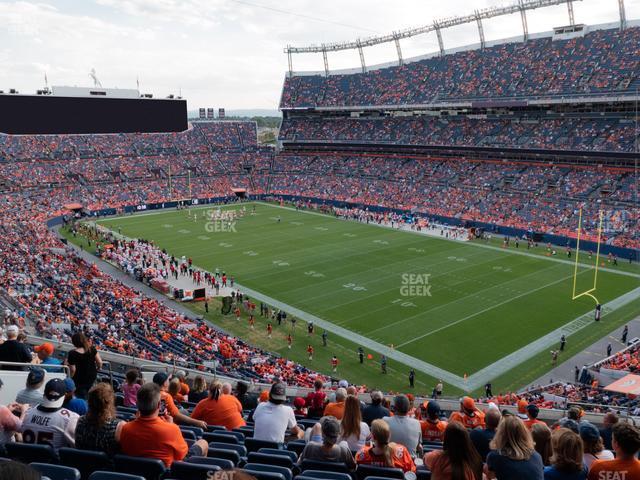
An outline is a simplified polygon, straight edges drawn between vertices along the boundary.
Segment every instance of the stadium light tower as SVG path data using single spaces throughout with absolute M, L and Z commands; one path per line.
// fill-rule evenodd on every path
M 366 65 L 362 45 L 359 38 L 357 41 L 357 46 L 361 63 L 362 73 L 366 73 Z
M 574 13 L 573 4 L 572 0 L 568 0 L 567 3 L 569 19 L 570 25 L 573 26 L 575 25 L 575 18 Z
M 96 88 L 102 88 L 101 82 L 99 80 L 97 76 L 95 68 L 92 68 L 89 73 L 90 78 L 93 80 L 95 89 Z
M 403 65 L 403 60 L 401 47 L 398 35 L 394 32 L 394 40 L 397 52 L 398 58 L 398 65 L 401 66 Z
M 325 76 L 329 76 L 329 66 L 328 61 L 327 50 L 324 44 L 323 43 L 322 50 L 323 57 L 325 72 Z
M 528 25 L 527 21 L 526 10 L 524 4 L 524 0 L 519 0 L 519 8 L 521 15 L 523 31 L 523 40 L 526 42 L 528 39 Z
M 482 21 L 479 13 L 476 9 L 475 13 L 478 29 L 480 41 L 481 49 L 485 49 L 485 38 L 484 34 Z
M 620 17 L 620 29 L 621 31 L 625 29 L 626 27 L 626 14 L 625 9 L 624 0 L 618 0 L 619 9 Z
M 445 52 L 443 39 L 441 29 L 439 23 L 435 20 L 433 25 L 436 32 L 437 37 L 441 56 L 444 56 Z

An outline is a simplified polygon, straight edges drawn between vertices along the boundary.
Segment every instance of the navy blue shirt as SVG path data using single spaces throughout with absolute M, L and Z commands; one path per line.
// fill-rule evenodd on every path
M 489 469 L 494 472 L 498 480 L 544 480 L 544 467 L 542 457 L 538 453 L 534 451 L 531 457 L 527 460 L 513 460 L 500 454 L 496 451 L 492 451 L 488 454 L 486 463 Z
M 495 430 L 475 429 L 470 432 L 470 437 L 473 444 L 484 462 L 490 450 L 489 444 L 496 434 Z
M 586 466 L 579 472 L 565 473 L 558 470 L 553 466 L 547 466 L 544 470 L 544 480 L 586 480 L 588 473 Z

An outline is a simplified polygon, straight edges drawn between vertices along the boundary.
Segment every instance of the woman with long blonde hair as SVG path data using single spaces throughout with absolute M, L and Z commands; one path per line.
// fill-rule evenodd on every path
M 583 462 L 583 444 L 582 440 L 578 434 L 566 428 L 561 428 L 553 432 L 552 439 L 553 454 L 551 458 L 551 466 L 546 467 L 544 471 L 545 479 L 552 480 L 587 480 L 588 469 Z
M 539 453 L 535 451 L 534 443 L 531 434 L 522 421 L 514 415 L 506 415 L 499 425 L 494 438 L 490 444 L 491 451 L 487 456 L 485 472 L 489 479 L 508 480 L 516 479 L 521 480 L 544 480 L 544 467 L 542 459 Z
M 390 442 L 390 429 L 388 424 L 382 419 L 373 420 L 371 427 L 372 445 L 366 446 L 356 454 L 356 464 L 365 464 L 383 467 L 401 468 L 404 473 L 416 471 L 416 466 L 407 448 L 400 444 Z
M 541 456 L 545 466 L 549 466 L 551 464 L 550 459 L 552 455 L 551 434 L 550 428 L 545 423 L 536 423 L 531 428 L 531 433 L 534 441 L 535 449 Z
M 346 398 L 344 413 L 341 422 L 341 430 L 340 441 L 346 441 L 351 451 L 355 452 L 364 447 L 366 441 L 370 434 L 370 430 L 367 424 L 362 421 L 362 417 L 360 405 L 360 401 L 355 396 L 351 395 Z

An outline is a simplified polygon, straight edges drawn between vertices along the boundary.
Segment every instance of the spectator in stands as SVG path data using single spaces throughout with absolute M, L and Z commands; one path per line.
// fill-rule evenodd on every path
M 356 463 L 385 467 L 402 469 L 405 474 L 405 478 L 415 477 L 416 466 L 412 457 L 408 450 L 403 445 L 390 442 L 390 431 L 389 426 L 383 419 L 377 419 L 372 422 L 371 428 L 372 442 L 372 446 L 366 446 L 355 455 Z
M 15 433 L 21 430 L 22 425 L 22 421 L 29 407 L 30 406 L 27 404 L 12 403 L 6 406 L 0 405 L 0 446 L 2 446 L 6 443 L 11 442 L 14 438 Z M 0 380 L 0 389 L 2 388 L 3 384 L 2 380 Z
M 441 410 L 439 403 L 435 400 L 432 400 L 426 403 L 426 409 L 423 403 L 420 409 L 422 419 L 420 422 L 423 441 L 434 442 L 442 442 L 444 437 L 444 431 L 448 423 L 440 418 Z
M 542 480 L 544 467 L 541 456 L 535 450 L 531 434 L 520 419 L 513 415 L 507 415 L 501 421 L 494 438 L 490 445 L 492 451 L 488 454 L 485 467 L 485 473 L 489 479 L 497 478 L 499 480 L 511 480 L 515 478 L 519 480 Z
M 66 387 L 64 380 L 55 378 L 48 381 L 45 386 L 43 398 L 39 405 L 29 408 L 23 420 L 21 431 L 23 443 L 50 445 L 55 449 L 68 446 L 73 447 L 75 442 L 74 437 L 79 415 L 62 407 L 65 399 Z
M 310 440 L 306 445 L 299 458 L 300 463 L 305 459 L 331 462 L 344 463 L 349 470 L 355 470 L 356 466 L 353 456 L 346 442 L 339 442 L 341 427 L 337 419 L 329 416 L 324 418 L 317 424 L 312 429 Z
M 139 380 L 139 371 L 135 369 L 131 369 L 126 372 L 125 382 L 122 384 L 121 388 L 124 396 L 123 401 L 123 406 L 128 407 L 136 407 L 136 401 L 137 393 L 141 387 L 141 384 Z
M 471 430 L 470 435 L 471 441 L 482 460 L 484 462 L 490 450 L 490 443 L 494 438 L 499 424 L 501 420 L 501 415 L 498 409 L 491 408 L 487 410 L 485 417 L 485 427 L 482 429 L 477 429 Z
M 450 422 L 455 421 L 462 423 L 465 428 L 471 429 L 484 426 L 484 413 L 477 409 L 474 401 L 471 397 L 465 396 L 460 403 L 460 411 L 453 411 L 449 420 Z
M 300 397 L 296 397 L 293 402 L 294 412 L 295 416 L 303 418 L 307 417 L 307 413 L 308 413 L 306 406 L 306 401 L 304 398 Z
M 588 422 L 583 422 L 579 428 L 579 433 L 583 443 L 584 452 L 584 456 L 583 460 L 585 465 L 590 468 L 592 463 L 596 460 L 610 460 L 614 459 L 613 452 L 604 448 L 602 439 L 599 430 L 592 424 Z
M 322 380 L 318 379 L 314 383 L 314 391 L 309 393 L 306 399 L 306 403 L 308 410 L 308 418 L 319 418 L 323 415 L 325 407 L 326 395 L 323 389 L 323 384 Z
M 335 402 L 329 402 L 326 406 L 324 410 L 324 416 L 332 416 L 339 420 L 341 420 L 344 414 L 345 404 L 347 393 L 345 388 L 338 388 L 335 392 Z
M 58 373 L 64 371 L 59 366 L 63 363 L 58 359 L 52 356 L 55 350 L 53 344 L 46 342 L 33 348 L 35 353 L 36 353 L 42 367 L 48 372 L 53 372 Z
M 286 386 L 282 383 L 274 383 L 270 389 L 268 401 L 261 403 L 257 406 L 253 416 L 254 422 L 254 438 L 279 443 L 284 443 L 287 429 L 289 429 L 291 433 L 294 437 L 301 438 L 304 436 L 304 431 L 298 427 L 294 413 L 292 408 L 284 404 L 286 401 Z
M 383 418 L 390 415 L 389 410 L 382 405 L 384 398 L 382 392 L 378 391 L 372 391 L 371 394 L 371 404 L 367 406 L 363 409 L 363 421 L 371 426 L 374 420 Z
M 408 417 L 408 413 L 411 407 L 409 400 L 406 395 L 397 395 L 394 399 L 393 409 L 394 415 L 382 418 L 389 425 L 390 433 L 390 439 L 392 442 L 404 445 L 414 458 L 422 453 L 422 432 L 420 422 L 414 418 Z
M 40 472 L 30 466 L 17 461 L 8 461 L 0 463 L 0 479 L 23 480 L 41 480 L 42 476 Z
M 142 386 L 137 395 L 137 403 L 139 415 L 136 419 L 123 425 L 116 437 L 124 454 L 149 458 L 156 458 L 162 460 L 166 467 L 170 467 L 174 461 L 180 461 L 187 457 L 194 456 L 206 456 L 208 451 L 208 443 L 202 439 L 198 440 L 189 448 L 182 435 L 178 426 L 162 417 L 161 406 L 161 389 L 154 381 Z
M 178 381 L 179 385 L 179 393 L 184 399 L 180 401 L 186 401 L 190 393 L 190 388 L 186 381 L 187 373 L 183 370 L 178 370 L 175 375 L 175 377 Z
M 533 404 L 528 404 L 526 407 L 526 414 L 527 418 L 524 421 L 525 425 L 531 430 L 534 424 L 545 423 L 537 419 L 539 413 L 539 409 L 537 405 Z
M 355 396 L 349 395 L 345 402 L 344 414 L 340 424 L 341 429 L 340 434 L 340 440 L 346 442 L 350 450 L 356 452 L 364 447 L 366 441 L 370 434 L 370 430 L 368 425 L 362 421 L 362 414 L 359 399 Z
M 209 425 L 217 425 L 224 426 L 228 431 L 247 425 L 242 415 L 242 406 L 236 397 L 222 392 L 223 385 L 220 381 L 215 381 L 210 384 L 209 396 L 198 403 L 192 413 L 191 418 L 204 421 Z
M 20 332 L 18 326 L 14 325 L 9 325 L 6 329 L 7 340 L 0 345 L 0 362 L 29 363 L 32 361 L 32 356 L 24 343 L 18 341 L 17 338 Z M 10 366 L 2 366 L 1 369 L 6 370 L 26 370 L 28 367 Z
M 97 375 L 97 370 L 102 369 L 102 360 L 95 347 L 90 342 L 83 332 L 77 332 L 72 335 L 71 341 L 75 348 L 69 352 L 65 363 L 70 367 L 71 376 L 76 384 L 76 396 L 84 399 L 88 391 L 96 381 Z
M 603 445 L 605 449 L 611 450 L 613 449 L 612 440 L 612 432 L 613 426 L 618 423 L 618 417 L 615 412 L 609 412 L 604 415 L 603 421 L 603 426 L 600 431 L 603 441 Z
M 42 399 L 42 391 L 40 390 L 44 383 L 46 373 L 42 368 L 36 367 L 32 367 L 30 370 L 26 380 L 26 388 L 19 391 L 16 396 L 16 402 L 20 404 L 24 404 L 37 405 Z
M 612 442 L 616 456 L 616 460 L 597 460 L 592 463 L 588 477 L 589 480 L 611 479 L 620 478 L 630 479 L 640 478 L 640 461 L 636 458 L 640 449 L 640 432 L 636 427 L 626 423 L 616 423 L 612 429 L 613 437 Z
M 207 388 L 207 384 L 204 378 L 200 374 L 194 378 L 193 386 L 190 390 L 189 395 L 189 401 L 193 403 L 197 403 L 209 396 L 209 392 Z
M 194 419 L 180 412 L 172 397 L 168 392 L 168 388 L 170 379 L 169 375 L 163 372 L 158 372 L 153 376 L 153 381 L 160 389 L 161 400 L 160 415 L 163 417 L 167 415 L 171 416 L 176 423 L 196 426 L 207 430 L 207 424 L 205 421 Z
M 548 466 L 551 465 L 551 457 L 553 452 L 552 448 L 551 437 L 552 433 L 549 427 L 544 422 L 534 424 L 532 428 L 530 429 L 534 443 L 535 449 L 541 456 L 544 466 Z
M 72 378 L 67 377 L 64 381 L 65 381 L 66 390 L 65 399 L 63 406 L 65 408 L 76 413 L 81 416 L 86 414 L 88 409 L 86 400 L 75 397 L 75 392 L 76 390 L 75 383 Z
M 116 418 L 115 395 L 110 384 L 103 382 L 98 382 L 88 393 L 87 397 L 88 409 L 86 414 L 79 418 L 75 432 L 76 448 L 88 450 L 103 451 L 111 456 L 119 451 L 119 445 L 116 439 L 125 422 Z
M 579 435 L 568 429 L 561 428 L 553 432 L 552 437 L 552 443 L 553 455 L 551 458 L 551 465 L 544 468 L 544 476 L 545 480 L 586 480 L 588 469 L 583 462 L 583 445 Z
M 241 381 L 236 384 L 236 397 L 240 402 L 244 410 L 254 410 L 258 404 L 256 396 L 253 394 L 249 394 L 248 391 L 249 387 L 247 383 Z
M 446 480 L 482 480 L 483 476 L 483 464 L 482 459 L 472 444 L 468 431 L 458 422 L 454 422 L 447 425 L 445 430 L 442 450 L 433 450 L 424 456 L 424 463 L 431 472 L 432 478 Z
M 181 394 L 181 385 L 180 381 L 176 376 L 170 379 L 167 391 L 173 399 L 175 403 L 179 405 L 185 401 L 185 397 Z

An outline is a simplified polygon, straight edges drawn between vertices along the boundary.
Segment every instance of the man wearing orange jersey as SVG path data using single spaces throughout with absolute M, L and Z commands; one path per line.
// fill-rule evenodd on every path
M 461 401 L 461 406 L 460 411 L 454 412 L 451 415 L 449 421 L 451 422 L 456 421 L 461 423 L 465 428 L 472 429 L 479 427 L 484 427 L 485 424 L 484 419 L 484 413 L 477 409 L 475 405 L 475 401 L 469 397 L 464 397 Z
M 530 430 L 532 429 L 533 425 L 540 423 L 546 423 L 537 419 L 539 412 L 539 408 L 533 404 L 529 404 L 526 409 L 527 414 L 528 418 L 524 422 L 527 428 Z
M 589 480 L 635 480 L 640 478 L 640 462 L 637 458 L 637 455 L 640 450 L 640 431 L 635 427 L 630 424 L 624 423 L 618 423 L 613 428 L 613 438 L 612 442 L 616 455 L 616 460 L 596 460 L 592 465 L 588 477 Z
M 447 426 L 447 422 L 440 419 L 440 406 L 434 399 L 428 402 L 426 409 L 426 417 L 420 422 L 423 441 L 434 442 L 443 442 L 444 431 Z

